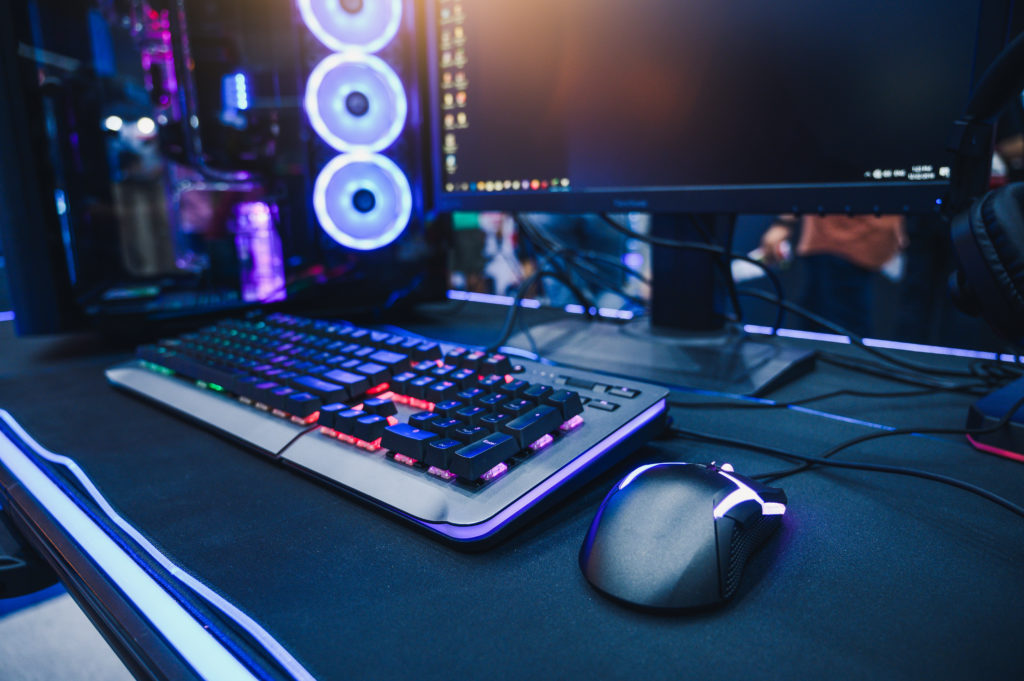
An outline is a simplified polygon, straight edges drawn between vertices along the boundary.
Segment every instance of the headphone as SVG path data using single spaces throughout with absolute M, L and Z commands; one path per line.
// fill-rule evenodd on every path
M 950 291 L 957 306 L 965 313 L 983 318 L 997 332 L 1015 344 L 1024 345 L 1024 182 L 1012 184 L 989 192 L 971 202 L 988 183 L 996 119 L 1007 103 L 1024 91 L 1024 32 L 1005 48 L 986 71 L 974 92 L 962 118 L 957 121 L 952 147 L 956 152 L 950 189 L 945 205 L 954 215 L 951 222 L 951 238 L 958 269 L 950 276 Z

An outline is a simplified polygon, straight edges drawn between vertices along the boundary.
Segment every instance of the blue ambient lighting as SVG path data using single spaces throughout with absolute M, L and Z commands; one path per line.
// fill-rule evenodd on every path
M 408 113 L 408 103 L 403 85 L 394 70 L 379 58 L 359 53 L 331 54 L 315 67 L 308 80 L 304 101 L 304 106 L 312 126 L 323 140 L 338 151 L 380 151 L 390 146 L 400 135 L 405 125 Z M 365 109 L 352 109 L 348 104 L 351 95 L 357 96 L 369 106 Z
M 238 110 L 243 111 L 248 110 L 250 105 L 249 100 L 248 85 L 246 76 L 242 73 L 238 73 L 233 76 L 233 81 L 235 97 L 235 105 Z
M 312 675 L 266 631 L 239 609 L 201 582 L 172 562 L 129 523 L 118 514 L 76 463 L 70 458 L 49 452 L 27 434 L 7 412 L 0 410 L 0 417 L 16 436 L 39 456 L 49 462 L 67 469 L 108 518 L 139 545 L 150 557 L 170 574 L 231 619 L 257 641 L 298 681 L 313 681 Z M 46 506 L 47 511 L 65 527 L 64 516 L 47 504 L 48 500 L 65 501 L 84 518 L 84 522 L 99 530 L 94 522 L 86 515 L 9 440 L 0 434 L 0 462 L 7 464 L 12 460 L 10 449 L 19 457 L 19 469 L 29 472 L 34 484 L 30 486 L 14 469 L 9 467 L 33 495 Z M 184 617 L 194 622 L 189 615 L 172 601 L 179 611 L 149 599 L 135 602 L 138 606 L 161 606 L 155 611 L 164 617 L 178 618 Z M 127 554 L 100 531 L 111 545 L 102 547 L 101 555 L 128 558 Z M 156 624 L 148 607 L 140 607 L 147 617 Z M 204 674 L 205 679 L 220 679 L 220 674 Z M 211 669 L 209 664 L 217 661 L 201 660 L 204 669 Z M 41 476 L 40 486 L 35 485 L 36 475 Z M 43 497 L 37 494 L 36 489 L 47 491 Z M 209 637 L 208 632 L 200 628 L 200 633 Z M 246 672 L 241 678 L 254 678 Z M 98 564 L 106 570 L 105 564 L 97 560 Z M 184 653 L 192 648 L 178 648 Z M 184 655 L 191 661 L 192 656 Z
M 412 193 L 408 180 L 399 168 L 388 158 L 376 154 L 355 153 L 337 156 L 324 168 L 315 183 L 313 198 L 315 212 L 324 231 L 339 244 L 356 250 L 367 251 L 379 249 L 395 241 L 409 224 L 412 212 Z M 357 210 L 354 199 L 363 192 L 370 192 L 376 201 L 370 211 Z
M 15 320 L 15 313 L 12 311 L 5 311 L 0 313 L 0 322 L 9 322 Z
M 338 0 L 298 0 L 298 7 L 303 20 L 309 30 L 325 45 L 335 51 L 358 50 L 370 53 L 377 52 L 394 39 L 401 25 L 402 13 L 402 0 L 382 0 L 364 3 L 359 12 L 347 12 Z
M 29 492 L 75 540 L 85 554 L 108 576 L 203 679 L 252 679 L 256 678 L 168 593 L 154 580 L 125 552 L 11 441 L 4 436 L 0 441 L 0 460 Z M 9 414 L 0 410 L 0 415 L 15 432 L 20 430 Z M 33 449 L 42 449 L 36 443 L 30 443 Z M 31 440 L 22 430 L 22 439 Z

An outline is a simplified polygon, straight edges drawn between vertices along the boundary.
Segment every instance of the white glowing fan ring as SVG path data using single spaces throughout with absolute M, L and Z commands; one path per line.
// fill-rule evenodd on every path
M 395 163 L 380 154 L 352 153 L 336 157 L 322 170 L 315 183 L 313 197 L 314 209 L 322 228 L 337 243 L 356 250 L 366 251 L 379 249 L 395 241 L 408 226 L 412 213 L 412 192 L 408 179 Z M 357 195 L 361 190 L 373 194 L 374 206 L 364 213 L 355 207 Z
M 408 113 L 408 104 L 404 88 L 396 73 L 384 62 L 375 56 L 358 54 L 334 54 L 323 60 L 310 75 L 305 96 L 305 108 L 311 124 L 321 138 L 338 151 L 381 151 L 394 143 L 404 129 Z M 370 106 L 364 115 L 354 114 L 345 103 L 350 94 L 363 94 Z
M 394 39 L 400 27 L 402 18 L 402 0 L 365 0 L 361 9 L 354 13 L 346 11 L 339 0 L 298 0 L 298 7 L 303 20 L 309 30 L 327 47 L 337 52 L 355 50 L 371 53 L 379 51 Z

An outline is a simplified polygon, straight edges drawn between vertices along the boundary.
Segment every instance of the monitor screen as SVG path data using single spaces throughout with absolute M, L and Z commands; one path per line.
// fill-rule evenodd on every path
M 948 187 L 951 159 L 946 143 L 975 80 L 980 42 L 1002 44 L 1005 16 L 980 1 L 787 0 L 768 4 L 759 0 L 630 0 L 436 0 L 431 57 L 435 193 L 439 210 L 492 209 L 553 211 L 824 212 L 906 212 L 933 209 Z

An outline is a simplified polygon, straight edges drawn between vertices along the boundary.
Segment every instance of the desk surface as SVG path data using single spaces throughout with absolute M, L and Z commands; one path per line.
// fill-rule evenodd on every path
M 970 494 L 923 480 L 855 471 L 817 470 L 783 481 L 790 503 L 784 527 L 754 559 L 735 600 L 719 611 L 666 616 L 640 613 L 610 602 L 590 588 L 577 568 L 577 552 L 597 505 L 615 480 L 640 463 L 664 460 L 727 461 L 749 474 L 782 468 L 787 464 L 751 452 L 677 440 L 653 442 L 507 542 L 481 555 L 455 552 L 372 509 L 106 386 L 102 369 L 125 357 L 88 338 L 15 339 L 8 323 L 0 326 L 0 406 L 9 411 L 43 446 L 76 459 L 111 503 L 169 557 L 258 621 L 318 679 L 690 678 L 713 673 L 716 678 L 1000 678 L 1018 676 L 1024 660 L 1018 632 L 1024 631 L 1024 523 L 1011 513 Z M 802 410 L 673 410 L 678 425 L 816 455 L 829 445 L 870 431 L 868 424 L 960 427 L 971 398 L 942 394 L 910 399 L 832 399 L 812 406 L 843 418 Z M 876 441 L 841 455 L 847 459 L 921 468 L 966 480 L 1016 501 L 1024 501 L 1021 464 L 977 453 L 958 438 L 914 437 Z M 444 309 L 405 324 L 416 331 L 468 342 L 486 341 L 496 328 L 494 311 L 470 306 L 454 315 Z M 843 389 L 902 390 L 897 384 L 822 365 L 814 373 L 771 397 L 786 400 Z M 94 616 L 109 621 L 112 615 L 93 593 Z

